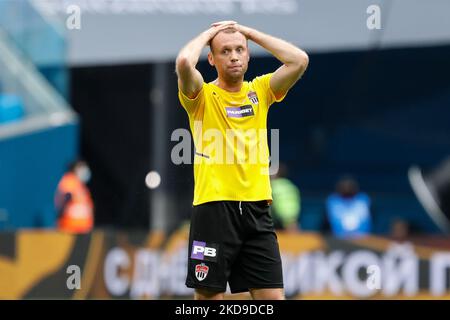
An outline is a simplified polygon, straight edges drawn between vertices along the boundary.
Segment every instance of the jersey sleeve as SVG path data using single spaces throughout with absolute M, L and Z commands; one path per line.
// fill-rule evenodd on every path
M 203 83 L 202 88 L 195 98 L 192 99 L 188 97 L 179 89 L 178 92 L 178 97 L 181 104 L 188 114 L 194 114 L 200 105 L 204 103 L 205 99 L 204 94 L 205 96 L 205 83 Z
M 256 77 L 253 81 L 253 84 L 258 91 L 261 96 L 262 99 L 265 99 L 268 108 L 269 107 L 274 103 L 277 102 L 281 102 L 285 97 L 287 95 L 287 91 L 284 95 L 277 99 L 270 86 L 270 80 L 273 74 L 274 73 L 270 73 L 260 76 Z

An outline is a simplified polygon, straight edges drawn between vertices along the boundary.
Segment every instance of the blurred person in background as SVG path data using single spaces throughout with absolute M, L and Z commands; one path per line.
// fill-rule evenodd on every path
M 227 136 L 227 129 L 236 133 L 239 142 L 250 149 L 262 143 L 262 152 L 268 149 L 267 140 L 256 135 L 248 141 L 242 133 L 250 129 L 267 130 L 267 117 L 269 108 L 273 103 L 282 101 L 291 87 L 301 78 L 308 65 L 308 56 L 304 51 L 285 41 L 231 21 L 213 23 L 210 28 L 189 42 L 180 52 L 176 61 L 176 70 L 178 77 L 179 99 L 188 116 L 195 147 L 194 172 L 195 179 L 193 208 L 190 227 L 188 269 L 185 286 L 195 288 L 195 299 L 223 299 L 228 282 L 232 293 L 250 292 L 253 299 L 284 299 L 282 264 L 278 243 L 270 213 L 270 204 L 272 200 L 269 171 L 269 164 L 262 161 L 250 165 L 236 161 L 231 164 L 215 160 L 212 152 L 198 141 L 209 130 L 219 130 L 224 140 Z M 264 48 L 284 64 L 275 71 L 259 76 L 250 81 L 243 81 L 250 58 L 247 43 L 249 39 Z M 216 69 L 218 78 L 207 84 L 196 66 L 203 49 L 207 45 L 211 46 L 207 61 Z M 230 148 L 234 158 L 240 158 L 237 148 Z M 228 146 L 226 139 L 223 146 Z
M 367 194 L 359 190 L 359 186 L 356 180 L 349 176 L 341 178 L 337 183 L 335 190 L 326 200 L 326 229 L 329 228 L 334 236 L 343 238 L 350 237 L 360 237 L 370 234 L 372 227 L 372 222 L 370 209 L 371 205 L 371 200 Z
M 287 178 L 288 169 L 284 163 L 280 163 L 279 170 L 271 178 L 272 196 L 273 200 L 272 205 L 271 212 L 274 222 L 275 229 L 284 230 L 291 232 L 295 232 L 299 231 L 299 219 L 301 208 L 301 198 L 299 189 L 292 181 Z
M 407 220 L 400 218 L 402 217 L 397 217 L 392 220 L 392 221 L 390 225 L 390 230 L 389 235 L 392 240 L 403 242 L 401 241 L 406 241 L 410 235 L 411 230 L 411 226 L 409 222 Z
M 85 161 L 81 160 L 77 160 L 70 164 L 68 170 L 63 176 L 58 185 L 55 197 L 55 204 L 58 216 L 57 220 L 58 230 L 71 233 L 87 233 L 92 231 L 94 223 L 94 208 L 91 194 L 86 185 L 89 180 L 91 175 L 90 170 Z

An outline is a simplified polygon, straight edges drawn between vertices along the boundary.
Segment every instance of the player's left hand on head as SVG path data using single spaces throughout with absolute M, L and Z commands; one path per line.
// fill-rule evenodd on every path
M 236 24 L 234 27 L 234 28 L 248 38 L 249 38 L 250 32 L 251 29 L 249 27 L 241 25 L 242 24 Z

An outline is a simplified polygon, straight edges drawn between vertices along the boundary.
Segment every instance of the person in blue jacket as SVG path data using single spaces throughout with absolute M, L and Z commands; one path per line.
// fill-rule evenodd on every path
M 360 191 L 357 181 L 350 177 L 344 177 L 337 182 L 335 192 L 330 195 L 326 201 L 326 218 L 329 228 L 334 236 L 343 238 L 352 237 L 360 237 L 370 234 L 372 229 L 372 220 L 370 208 L 371 206 L 371 201 L 369 197 L 366 193 Z

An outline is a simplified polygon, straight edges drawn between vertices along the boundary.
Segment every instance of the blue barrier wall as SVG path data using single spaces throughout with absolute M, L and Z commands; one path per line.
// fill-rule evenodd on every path
M 54 227 L 56 215 L 53 202 L 53 198 L 58 182 L 65 170 L 68 163 L 76 157 L 78 149 L 78 125 L 72 124 L 53 128 L 31 134 L 19 136 L 0 141 L 0 211 L 2 211 L 0 223 L 0 229 L 7 229 L 41 227 Z

